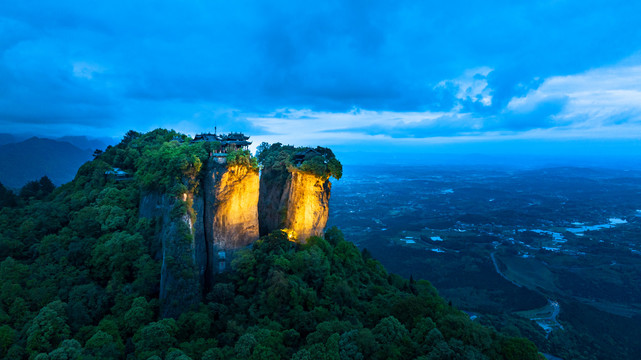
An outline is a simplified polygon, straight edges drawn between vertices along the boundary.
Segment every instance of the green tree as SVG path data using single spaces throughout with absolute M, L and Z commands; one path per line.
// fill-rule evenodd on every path
M 84 354 L 87 359 L 103 359 L 107 360 L 112 359 L 118 359 L 122 357 L 122 350 L 118 343 L 115 341 L 113 336 L 101 330 L 99 330 L 85 343 Z
M 6 188 L 0 183 L 0 208 L 5 207 L 13 207 L 17 206 L 17 198 L 16 194 L 12 191 Z
M 217 348 L 211 348 L 209 349 L 203 353 L 202 360 L 222 360 L 224 359 L 224 355 L 221 349 Z
M 325 360 L 340 360 L 340 348 L 339 344 L 340 338 L 339 334 L 335 333 L 330 335 L 325 344 L 326 353 L 325 354 Z
M 506 360 L 535 360 L 539 359 L 538 353 L 535 345 L 530 341 L 524 338 L 510 338 L 504 340 L 501 344 L 501 351 L 504 356 Z
M 144 240 L 140 234 L 132 234 L 125 232 L 115 232 L 115 233 L 107 235 L 100 239 L 92 252 L 92 262 L 96 273 L 100 275 L 100 278 L 105 279 L 111 277 L 123 280 L 128 279 L 133 279 L 135 261 L 142 256 L 145 250 L 143 244 Z
M 178 329 L 175 320 L 171 319 L 164 319 L 157 322 L 153 322 L 143 327 L 137 331 L 133 338 L 135 346 L 135 350 L 137 357 L 146 359 L 151 356 L 156 355 L 162 357 L 167 353 L 168 349 L 175 346 L 177 342 L 176 338 L 174 337 Z
M 50 303 L 40 310 L 38 314 L 34 319 L 27 331 L 27 349 L 31 354 L 35 354 L 43 352 L 48 353 L 58 346 L 61 341 L 69 337 L 70 333 L 70 329 L 66 322 L 66 304 L 58 300 Z
M 48 360 L 72 360 L 81 359 L 82 350 L 82 346 L 78 341 L 73 339 L 63 341 L 58 348 L 49 353 Z
M 55 188 L 55 186 L 51 180 L 45 175 L 38 181 L 39 183 L 39 198 L 43 198 L 51 193 L 52 193 Z
M 125 313 L 124 317 L 125 323 L 125 327 L 128 333 L 132 334 L 143 326 L 147 324 L 152 321 L 154 313 L 152 308 L 148 301 L 143 297 L 136 297 L 133 301 L 130 309 Z
M 16 337 L 16 331 L 8 325 L 2 325 L 0 328 L 0 349 L 3 351 L 0 351 L 0 355 L 5 355 L 9 348 L 14 344 Z
M 378 343 L 382 345 L 381 352 L 382 358 L 391 359 L 398 359 L 402 358 L 401 348 L 403 344 L 403 342 L 407 340 L 409 333 L 405 326 L 392 316 L 381 319 L 372 332 L 375 336 Z
M 230 166 L 244 166 L 250 169 L 254 170 L 258 170 L 258 163 L 256 158 L 252 156 L 248 150 L 242 150 L 238 149 L 240 150 L 235 150 L 228 153 L 226 157 L 227 165 Z
M 340 354 L 340 360 L 360 360 L 364 358 L 363 354 L 360 352 L 356 341 L 358 337 L 358 330 L 354 329 L 344 333 L 340 336 L 339 344 Z
M 235 353 L 238 359 L 249 359 L 252 353 L 258 342 L 253 334 L 247 333 L 239 338 L 234 347 Z
M 82 326 L 91 324 L 96 319 L 101 319 L 107 310 L 108 299 L 104 289 L 93 283 L 74 286 L 69 295 L 68 305 L 69 321 L 72 331 L 76 332 Z
M 170 349 L 166 357 L 165 356 L 165 360 L 192 360 L 192 358 L 190 357 L 181 350 L 179 349 Z

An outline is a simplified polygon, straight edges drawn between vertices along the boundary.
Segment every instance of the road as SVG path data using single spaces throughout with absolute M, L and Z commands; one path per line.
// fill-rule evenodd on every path
M 534 321 L 545 330 L 546 334 L 548 334 L 556 328 L 563 329 L 563 326 L 558 322 L 557 318 L 560 312 L 560 304 L 556 301 L 550 299 L 546 299 L 551 307 L 552 306 L 553 310 L 550 316 L 538 318 L 531 318 L 530 320 Z M 491 254 L 491 258 L 495 268 L 496 272 L 502 277 L 513 284 L 518 287 L 524 286 L 510 279 L 504 274 L 500 270 L 497 262 L 495 257 L 495 253 L 493 251 Z
M 522 287 L 522 285 L 510 279 L 501 272 L 499 268 L 498 264 L 495 258 L 495 254 L 493 251 L 491 254 L 491 258 L 495 268 L 496 272 L 502 277 L 513 284 L 518 287 Z

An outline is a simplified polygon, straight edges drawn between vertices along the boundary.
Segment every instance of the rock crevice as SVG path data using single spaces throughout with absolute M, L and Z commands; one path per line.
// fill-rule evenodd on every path
M 196 192 L 184 194 L 182 199 L 173 196 L 152 191 L 143 192 L 140 203 L 140 216 L 156 220 L 156 237 L 151 243 L 152 253 L 162 261 L 160 287 L 161 312 L 164 317 L 175 317 L 183 310 L 200 301 L 203 292 L 209 291 L 213 285 L 216 274 L 228 267 L 234 252 L 258 240 L 258 217 L 259 177 L 258 172 L 243 166 L 227 166 L 212 160 L 208 162 L 202 172 L 203 178 Z
M 264 171 L 261 180 L 259 206 L 260 234 L 265 235 L 277 229 L 282 229 L 286 231 L 292 241 L 303 242 L 309 237 L 322 235 L 328 219 L 331 184 L 328 179 L 296 170 L 288 171 L 289 170 L 275 171 Z

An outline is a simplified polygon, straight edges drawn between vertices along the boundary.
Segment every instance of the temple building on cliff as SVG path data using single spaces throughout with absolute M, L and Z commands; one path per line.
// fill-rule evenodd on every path
M 293 158 L 293 162 L 295 166 L 299 166 L 305 161 L 317 156 L 321 155 L 321 153 L 314 149 L 310 148 L 300 152 L 296 153 Z
M 220 136 L 221 146 L 221 152 L 228 152 L 241 149 L 244 150 L 248 150 L 248 146 L 252 143 L 248 141 L 246 141 L 250 138 L 242 133 L 235 133 L 233 132 L 228 134 Z
M 252 142 L 247 141 L 250 137 L 245 135 L 241 132 L 232 132 L 228 134 L 221 134 L 219 135 L 215 132 L 214 134 L 208 133 L 197 134 L 191 142 L 193 143 L 200 142 L 218 142 L 221 144 L 220 153 L 227 153 L 236 150 L 248 150 L 248 146 L 252 144 Z

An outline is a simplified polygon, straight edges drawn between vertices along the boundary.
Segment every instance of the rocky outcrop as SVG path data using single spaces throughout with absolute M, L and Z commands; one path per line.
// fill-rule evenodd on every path
M 179 194 L 177 198 L 173 196 L 156 192 L 143 192 L 140 204 L 140 216 L 155 220 L 157 238 L 150 243 L 152 252 L 162 263 L 160 286 L 161 316 L 174 317 L 200 301 L 203 295 L 213 288 L 217 274 L 227 269 L 236 251 L 252 244 L 262 235 L 277 229 L 285 230 L 292 241 L 304 242 L 311 236 L 322 234 L 327 222 L 331 184 L 328 179 L 296 168 L 265 169 L 259 179 L 259 172 L 247 166 L 229 164 L 217 157 L 211 157 L 199 172 L 200 182 L 192 193 Z
M 331 185 L 328 179 L 296 170 L 290 172 L 286 170 L 280 171 L 271 170 L 263 172 L 261 180 L 259 207 L 260 233 L 265 235 L 277 229 L 282 229 L 286 231 L 292 241 L 303 242 L 312 235 L 322 235 L 328 219 L 329 201 Z
M 156 192 L 143 192 L 140 203 L 140 216 L 154 220 L 156 225 L 156 238 L 151 243 L 151 249 L 157 259 L 162 261 L 160 285 L 161 316 L 166 317 L 175 317 L 191 305 L 199 302 L 203 292 L 210 290 L 214 283 L 216 274 L 228 268 L 235 251 L 251 244 L 257 240 L 259 235 L 258 220 L 259 177 L 258 171 L 242 166 L 230 166 L 211 159 L 202 171 L 203 179 L 195 194 L 186 193 L 180 198 Z
M 285 219 L 285 228 L 291 238 L 302 243 L 311 236 L 322 236 L 325 227 L 328 219 L 330 190 L 331 190 L 331 184 L 328 179 L 324 179 L 314 175 L 296 171 L 294 171 L 291 176 L 287 191 L 287 211 Z
M 213 161 L 208 162 L 203 184 L 204 202 L 204 230 L 208 256 L 207 270 L 205 276 L 205 283 L 207 288 L 211 287 L 216 273 L 228 268 L 234 252 L 251 244 L 257 240 L 259 236 L 258 208 L 259 192 L 259 175 L 257 171 L 244 166 L 229 166 Z
M 285 221 L 287 209 L 287 201 L 291 174 L 285 170 L 275 170 L 270 168 L 262 169 L 260 180 L 260 193 L 258 205 L 258 212 L 260 236 L 264 236 L 277 229 L 281 229 L 285 228 Z
M 157 238 L 152 243 L 152 248 L 157 248 L 162 261 L 160 283 L 161 317 L 177 317 L 181 312 L 200 301 L 201 297 L 201 286 L 198 262 L 203 260 L 202 246 L 197 246 L 194 226 L 188 205 L 171 196 L 154 192 L 147 192 L 142 195 L 140 203 L 140 216 L 156 220 Z

